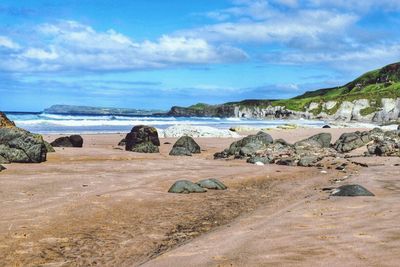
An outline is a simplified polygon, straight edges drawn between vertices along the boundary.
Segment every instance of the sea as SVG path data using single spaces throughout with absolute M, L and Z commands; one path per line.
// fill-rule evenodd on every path
M 209 126 L 221 129 L 228 129 L 232 127 L 239 126 L 254 128 L 274 128 L 282 125 L 291 124 L 295 124 L 308 127 L 320 127 L 324 125 L 325 121 L 307 120 L 265 120 L 257 119 L 235 118 L 196 117 L 181 117 L 159 116 L 124 116 L 102 115 L 82 115 L 64 114 L 66 115 L 40 113 L 18 112 L 5 112 L 9 119 L 14 121 L 17 126 L 35 133 L 46 134 L 84 134 L 107 133 L 122 133 L 129 132 L 134 125 L 147 125 L 155 127 L 159 129 L 164 129 L 170 126 L 179 124 Z

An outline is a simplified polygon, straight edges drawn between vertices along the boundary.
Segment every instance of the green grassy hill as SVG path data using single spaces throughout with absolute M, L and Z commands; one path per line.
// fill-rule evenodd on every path
M 366 73 L 353 81 L 343 86 L 312 91 L 307 92 L 291 99 L 273 101 L 271 105 L 278 106 L 284 106 L 288 109 L 296 111 L 305 111 L 310 103 L 323 103 L 329 101 L 336 101 L 338 105 L 330 110 L 322 110 L 321 104 L 319 108 L 312 111 L 317 114 L 323 111 L 327 112 L 329 114 L 333 114 L 343 101 L 351 101 L 359 99 L 366 99 L 370 100 L 371 107 L 365 110 L 362 110 L 363 115 L 369 114 L 375 111 L 381 107 L 381 98 L 395 98 L 400 97 L 400 63 L 394 63 L 379 69 Z

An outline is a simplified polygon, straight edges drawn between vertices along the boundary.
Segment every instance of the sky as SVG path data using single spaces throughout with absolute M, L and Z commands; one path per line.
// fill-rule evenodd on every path
M 306 91 L 343 85 L 365 72 L 400 60 L 400 0 L 167 0 L 38 0 L 32 1 L 0 0 L 0 111 L 40 111 L 54 104 L 59 104 L 168 110 L 173 105 L 186 106 L 200 102 L 215 104 L 246 99 L 274 99 L 294 97 Z

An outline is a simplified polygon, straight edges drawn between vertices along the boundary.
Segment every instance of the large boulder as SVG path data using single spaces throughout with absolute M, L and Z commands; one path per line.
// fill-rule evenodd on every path
M 125 142 L 126 142 L 125 149 L 128 151 L 143 153 L 155 153 L 159 152 L 160 140 L 159 142 L 158 134 L 157 130 L 153 127 L 141 125 L 132 128 L 131 132 L 126 135 Z
M 348 196 L 352 197 L 357 196 L 374 196 L 374 194 L 367 190 L 367 189 L 360 185 L 355 184 L 353 185 L 344 185 L 337 188 L 331 192 L 331 196 Z
M 268 145 L 273 144 L 273 138 L 268 134 L 264 132 L 260 131 L 255 135 L 250 135 L 246 137 L 231 144 L 230 147 L 222 152 L 214 154 L 214 158 L 226 158 L 232 156 L 236 158 L 250 157 L 256 155 L 257 152 L 266 149 Z
M 4 113 L 0 112 L 0 127 L 15 127 L 15 123 L 7 118 L 7 117 Z
M 371 141 L 370 132 L 365 131 L 363 132 L 358 131 L 356 132 L 350 133 L 346 133 L 342 134 L 338 140 L 337 140 L 333 146 L 338 152 L 343 153 L 348 152 L 363 146 L 367 144 L 367 143 Z
M 79 135 L 70 135 L 72 136 L 67 136 L 58 138 L 51 143 L 51 146 L 56 147 L 82 147 L 83 145 L 83 138 Z
M 0 128 L 0 157 L 2 161 L 24 163 L 38 163 L 42 162 L 46 160 L 47 152 L 46 146 L 43 139 L 40 135 L 35 135 L 29 132 L 18 128 L 14 127 L 12 128 Z
M 192 193 L 202 193 L 208 191 L 200 186 L 199 185 L 187 180 L 181 180 L 176 182 L 170 187 L 171 188 L 167 191 L 170 193 L 187 193 L 185 194 Z
M 321 133 L 314 135 L 306 139 L 295 143 L 295 147 L 300 146 L 313 146 L 317 148 L 329 148 L 331 144 L 332 136 L 330 133 Z
M 169 155 L 178 156 L 191 156 L 192 154 L 196 154 L 201 153 L 201 152 L 200 146 L 194 141 L 194 139 L 188 136 L 184 136 L 180 138 L 179 138 L 173 146 L 172 150 L 170 151 Z
M 373 143 L 367 145 L 369 155 L 384 156 L 400 156 L 400 131 L 396 130 L 392 131 L 389 131 L 385 132 L 378 136 L 375 136 L 373 142 Z

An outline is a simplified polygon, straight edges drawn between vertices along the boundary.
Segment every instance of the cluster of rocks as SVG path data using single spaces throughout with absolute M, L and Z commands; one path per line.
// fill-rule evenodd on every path
M 60 137 L 55 140 L 52 143 L 51 141 L 51 146 L 56 147 L 82 147 L 83 145 L 83 138 L 79 135 L 72 135 L 70 136 Z
M 247 162 L 259 165 L 273 163 L 282 165 L 301 166 L 309 167 L 317 165 L 319 161 L 326 157 L 341 157 L 345 153 L 367 145 L 368 151 L 365 156 L 373 155 L 382 156 L 400 156 L 400 130 L 383 132 L 380 128 L 376 128 L 370 131 L 347 133 L 342 134 L 338 140 L 333 144 L 331 144 L 332 137 L 330 133 L 321 133 L 300 141 L 293 144 L 288 144 L 285 140 L 279 139 L 274 140 L 270 135 L 264 132 L 260 132 L 255 135 L 250 135 L 242 139 L 232 143 L 230 147 L 221 152 L 214 154 L 215 159 L 233 158 L 240 159 L 247 159 Z
M 207 189 L 216 190 L 226 190 L 227 188 L 222 182 L 217 179 L 213 178 L 201 180 L 200 181 L 196 183 L 194 183 L 188 180 L 180 180 L 176 182 L 172 185 L 168 191 L 170 193 L 186 193 L 184 194 L 193 193 L 202 193 L 207 192 Z
M 159 151 L 160 142 L 157 129 L 149 126 L 139 125 L 140 126 L 135 126 L 127 136 L 119 142 L 118 146 L 125 146 L 125 150 L 134 152 L 143 153 L 158 153 Z M 193 138 L 189 136 L 181 136 L 176 142 L 173 146 L 169 154 L 169 155 L 174 156 L 192 156 L 192 154 L 197 154 L 201 153 L 201 149 L 199 145 L 195 142 Z

